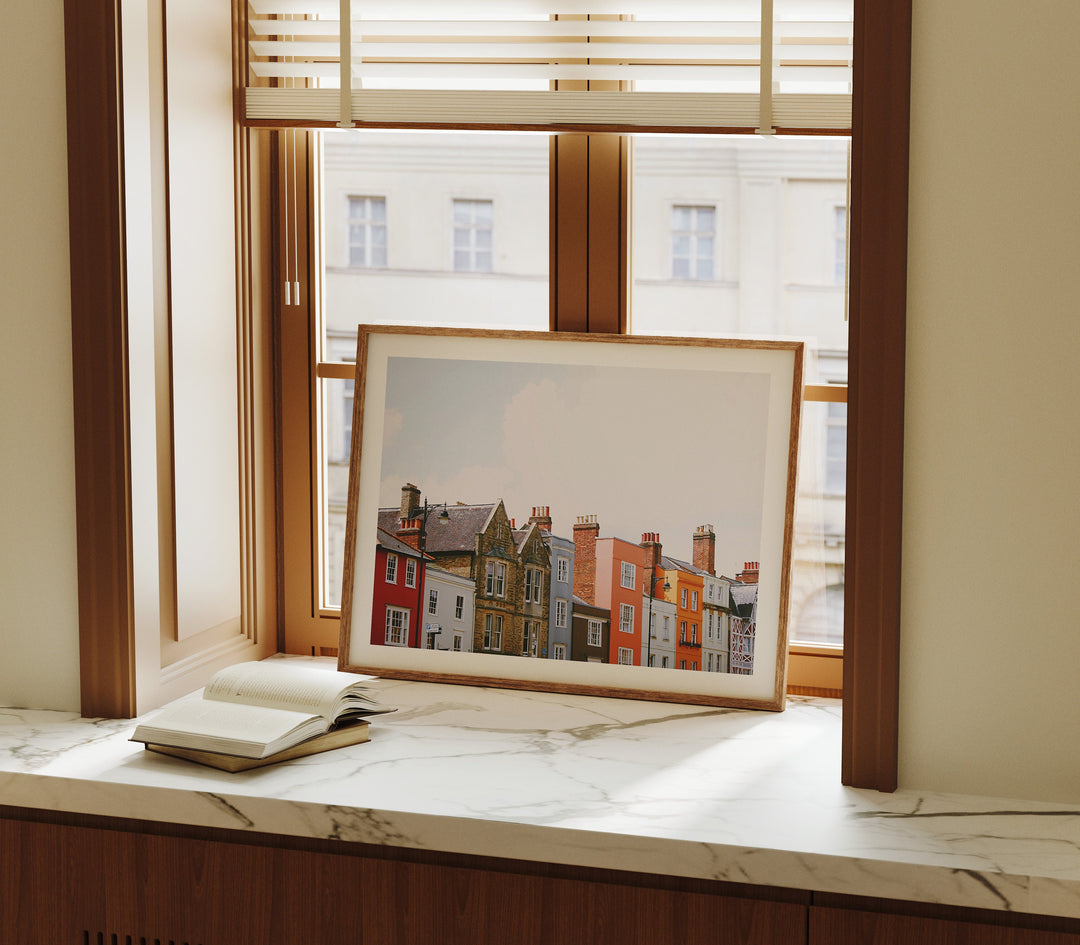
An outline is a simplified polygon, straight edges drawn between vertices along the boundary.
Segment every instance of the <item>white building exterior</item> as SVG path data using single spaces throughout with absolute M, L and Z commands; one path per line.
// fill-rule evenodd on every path
M 847 140 L 842 138 L 681 137 L 643 136 L 633 139 L 630 329 L 637 333 L 799 338 L 807 343 L 807 383 L 846 382 L 847 321 L 845 315 Z M 548 138 L 542 135 L 372 132 L 323 135 L 323 358 L 351 360 L 357 323 L 424 324 L 546 329 L 548 324 Z M 792 638 L 838 642 L 842 631 L 845 405 L 814 403 L 805 406 L 791 594 Z M 328 380 L 323 383 L 325 600 L 332 605 L 339 602 L 352 401 L 351 381 Z M 719 435 L 737 419 L 718 415 Z
M 642 664 L 660 668 L 675 668 L 676 604 L 655 596 L 651 601 L 652 615 L 650 632 L 647 638 L 646 650 L 642 655 Z M 648 618 L 650 603 L 650 598 L 646 594 L 643 598 L 642 613 Z
M 729 599 L 731 580 L 726 578 L 705 575 L 703 592 L 702 669 L 706 671 L 721 672 L 729 672 L 730 637 L 730 619 Z
M 421 624 L 423 629 L 422 646 L 435 649 L 468 652 L 472 651 L 475 596 L 475 584 L 468 579 L 428 564 L 425 570 Z

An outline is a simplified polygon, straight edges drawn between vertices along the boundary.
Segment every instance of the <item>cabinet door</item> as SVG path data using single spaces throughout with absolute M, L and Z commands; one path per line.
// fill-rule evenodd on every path
M 815 907 L 810 909 L 810 945 L 956 945 L 1080 945 L 1080 935 L 1004 927 L 984 924 L 828 908 Z

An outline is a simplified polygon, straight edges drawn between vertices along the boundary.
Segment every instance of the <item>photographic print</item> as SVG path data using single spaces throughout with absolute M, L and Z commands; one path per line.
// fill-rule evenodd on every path
M 467 331 L 360 326 L 346 548 L 340 664 L 345 668 L 390 676 L 780 709 L 786 656 L 786 604 L 802 353 L 799 343 Z

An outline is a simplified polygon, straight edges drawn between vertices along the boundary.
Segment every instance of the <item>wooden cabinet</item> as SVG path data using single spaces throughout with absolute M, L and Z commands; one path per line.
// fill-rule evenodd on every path
M 298 945 L 548 945 L 676 945 L 798 945 L 805 940 L 805 904 L 440 863 L 430 863 L 53 824 L 0 820 L 0 945 Z
M 28 820 L 0 813 L 0 945 L 579 945 L 994 945 L 1080 945 L 1080 921 L 1049 919 L 664 877 L 321 841 L 309 841 L 123 821 L 97 827 L 97 819 L 23 811 Z
M 994 925 L 976 921 L 962 921 L 834 908 L 813 907 L 810 911 L 809 937 L 812 945 L 829 945 L 836 942 L 845 945 L 1080 945 L 1080 934 Z

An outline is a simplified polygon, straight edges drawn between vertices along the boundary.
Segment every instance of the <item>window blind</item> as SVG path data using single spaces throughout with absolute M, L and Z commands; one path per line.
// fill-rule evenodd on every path
M 500 126 L 662 129 L 847 130 L 851 124 L 852 0 L 460 0 L 250 0 L 248 7 L 248 78 L 243 109 L 248 122 L 261 125 L 348 126 L 355 124 L 448 127 Z

